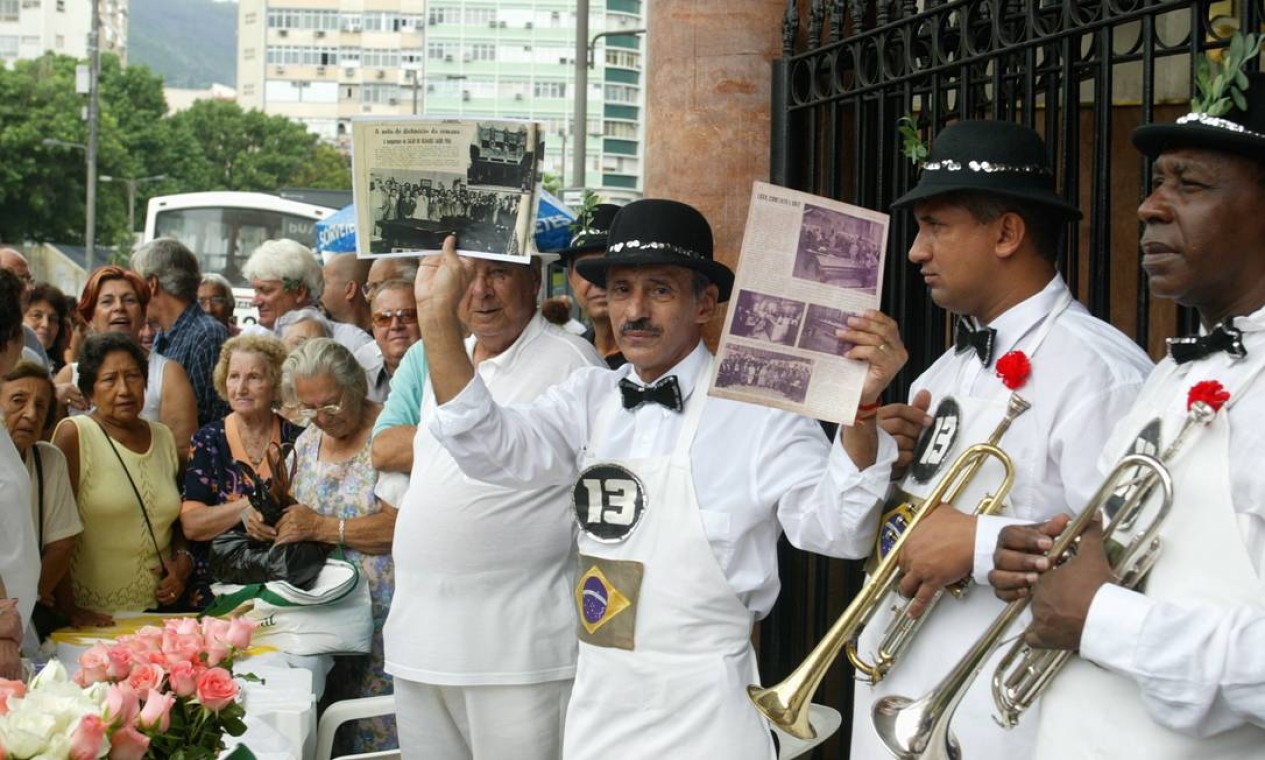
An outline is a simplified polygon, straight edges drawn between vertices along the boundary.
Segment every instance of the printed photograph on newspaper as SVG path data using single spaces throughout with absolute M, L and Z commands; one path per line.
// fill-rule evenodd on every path
M 879 307 L 890 218 L 885 214 L 757 181 L 753 189 L 735 281 L 719 345 L 710 395 L 774 407 L 835 423 L 851 424 L 854 420 L 867 367 L 866 363 L 843 358 L 853 345 L 838 338 L 838 331 L 846 328 L 848 317 Z
M 531 245 L 539 192 L 543 129 L 533 122 L 501 120 L 462 120 L 404 116 L 400 117 L 355 117 L 352 121 L 352 169 L 357 228 L 357 253 L 361 258 L 437 253 L 449 234 L 456 235 L 460 254 L 523 263 L 533 252 Z

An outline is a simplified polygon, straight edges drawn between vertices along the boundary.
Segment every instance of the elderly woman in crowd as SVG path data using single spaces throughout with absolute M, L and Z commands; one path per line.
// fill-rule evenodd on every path
M 206 425 L 194 435 L 190 459 L 185 475 L 181 523 L 195 561 L 195 569 L 189 597 L 192 607 L 201 608 L 211 601 L 208 543 L 211 539 L 246 521 L 254 510 L 242 493 L 247 486 L 238 462 L 246 462 L 260 477 L 269 478 L 273 476 L 267 456 L 270 446 L 296 442 L 301 429 L 274 412 L 274 404 L 279 401 L 281 368 L 287 352 L 279 340 L 265 335 L 242 335 L 225 342 L 214 371 L 213 382 L 217 393 L 230 405 L 231 411 L 225 418 Z
M 31 479 L 31 513 L 41 553 L 41 570 L 38 589 L 39 594 L 33 620 L 42 634 L 60 625 L 71 624 L 78 626 L 110 624 L 110 617 L 79 608 L 64 592 L 59 605 L 55 592 L 67 577 L 71 553 L 83 529 L 69 479 L 66 459 L 59 449 L 41 439 L 50 426 L 55 410 L 53 385 L 44 368 L 35 362 L 23 361 L 3 377 L 0 387 L 0 408 L 3 412 L 3 421 L 19 454 L 23 458 Z
M 78 387 L 93 407 L 91 413 L 63 419 L 54 432 L 53 442 L 65 455 L 69 477 L 85 530 L 70 557 L 72 588 L 75 602 L 98 612 L 139 610 L 179 604 L 194 563 L 179 531 L 180 497 L 176 484 L 180 466 L 171 432 L 164 424 L 147 421 L 141 414 L 146 399 L 147 357 L 133 338 L 118 332 L 91 335 L 84 343 L 78 362 Z
M 34 331 L 44 348 L 47 355 L 53 372 L 59 371 L 65 365 L 65 350 L 69 340 L 70 325 L 66 297 L 56 286 L 45 283 L 38 283 L 33 289 L 24 313 L 24 323 Z
M 150 291 L 139 275 L 116 266 L 105 266 L 95 271 L 85 285 L 77 310 L 88 325 L 90 334 L 121 332 L 139 342 Z M 187 456 L 190 439 L 197 426 L 196 400 L 188 376 L 180 365 L 155 352 L 149 355 L 145 404 L 139 415 L 145 420 L 163 423 L 171 432 L 182 460 Z M 76 364 L 69 364 L 56 377 L 59 402 L 65 404 L 72 415 L 87 411 L 89 402 L 77 379 Z
M 303 314 L 287 325 L 280 335 L 287 352 L 292 351 L 304 342 L 310 339 L 319 337 L 332 338 L 332 323 L 316 311 L 305 310 Z
M 288 508 L 273 534 L 277 542 L 318 541 L 342 546 L 348 560 L 357 564 L 369 583 L 374 623 L 372 655 L 340 658 L 328 679 L 327 701 L 389 693 L 392 685 L 383 668 L 382 630 L 393 589 L 392 541 L 397 509 L 382 503 L 373 495 L 377 476 L 370 459 L 371 431 L 381 406 L 365 400 L 366 384 L 362 369 L 347 349 L 331 339 L 315 338 L 302 343 L 285 361 L 282 372 L 282 392 L 287 402 L 309 426 L 297 439 L 293 496 L 299 503 Z M 342 752 L 362 752 L 386 748 L 394 736 L 393 719 L 379 718 L 355 723 L 354 734 L 341 743 Z M 251 519 L 251 534 L 266 537 L 256 519 Z
M 242 269 L 255 291 L 253 302 L 259 312 L 259 324 L 281 337 L 288 325 L 308 314 L 320 314 L 317 308 L 324 290 L 324 281 L 321 264 L 311 250 L 294 240 L 280 239 L 266 241 L 253 252 Z M 372 337 L 357 326 L 331 321 L 331 337 L 352 351 L 372 341 Z
M 197 297 L 200 308 L 228 328 L 231 337 L 240 334 L 240 329 L 233 320 L 235 301 L 231 284 L 224 276 L 216 273 L 204 273 L 197 292 Z

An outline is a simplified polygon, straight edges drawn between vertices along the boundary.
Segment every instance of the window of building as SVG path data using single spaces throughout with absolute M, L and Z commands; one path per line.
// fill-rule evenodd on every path
M 362 59 L 362 65 L 367 67 L 388 68 L 394 68 L 399 66 L 400 62 L 400 51 L 391 49 L 378 49 L 368 48 L 363 50 Z
M 607 65 L 623 68 L 634 69 L 640 69 L 640 53 L 627 50 L 607 48 L 605 52 L 605 57 Z
M 20 4 L 19 0 L 0 0 L 0 21 L 11 22 L 15 22 L 19 20 L 20 10 Z
M 372 104 L 397 104 L 401 95 L 399 85 L 387 83 L 367 83 L 361 86 L 361 103 Z
M 566 97 L 566 83 L 561 81 L 538 81 L 533 83 L 533 96 L 539 98 L 562 98 Z
M 474 43 L 469 46 L 469 58 L 473 61 L 494 61 L 496 58 L 496 45 L 489 43 Z
M 252 47 L 248 48 L 243 48 L 243 60 L 254 60 L 255 56 L 255 49 Z
M 639 93 L 637 88 L 626 85 L 618 84 L 606 84 L 603 93 L 605 101 L 617 103 L 638 103 Z
M 637 139 L 637 124 L 629 122 L 607 120 L 604 123 L 604 132 L 605 136 L 624 139 Z
M 16 58 L 19 53 L 19 37 L 16 35 L 0 35 L 0 58 Z
M 427 47 L 427 60 L 438 61 L 452 60 L 459 52 L 459 45 L 455 42 L 442 42 L 430 41 Z
M 245 96 L 250 96 L 254 94 L 255 89 L 255 85 L 252 83 L 247 83 L 242 85 L 242 94 Z
M 427 21 L 428 25 L 432 26 L 444 24 L 453 24 L 459 22 L 460 10 L 456 8 L 441 7 L 433 7 L 428 10 Z
M 487 25 L 496 21 L 496 9 L 489 7 L 469 7 L 464 9 L 464 23 L 468 25 Z

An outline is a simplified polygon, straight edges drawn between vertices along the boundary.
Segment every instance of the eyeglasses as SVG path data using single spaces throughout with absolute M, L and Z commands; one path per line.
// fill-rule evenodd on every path
M 197 299 L 199 305 L 205 307 L 213 305 L 216 306 L 222 306 L 228 304 L 228 298 L 224 296 L 212 296 L 210 297 L 203 297 Z
M 300 404 L 296 404 L 290 405 L 290 409 L 294 410 L 295 419 L 303 426 L 307 426 L 320 415 L 335 416 L 341 413 L 345 405 L 345 397 L 335 404 L 331 404 L 313 408 Z
M 389 327 L 392 323 L 393 319 L 398 319 L 402 325 L 409 325 L 417 323 L 417 309 L 399 309 L 373 313 L 372 318 L 373 326 L 382 328 Z

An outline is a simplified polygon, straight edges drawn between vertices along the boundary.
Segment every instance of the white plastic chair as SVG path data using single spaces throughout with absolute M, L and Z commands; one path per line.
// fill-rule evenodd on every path
M 394 714 L 395 708 L 393 695 L 379 696 L 344 700 L 333 703 L 325 711 L 319 721 L 315 760 L 332 760 L 332 751 L 335 734 L 340 725 L 353 720 Z M 388 760 L 399 760 L 401 754 L 399 749 L 339 756 L 340 760 L 366 760 L 373 758 Z

